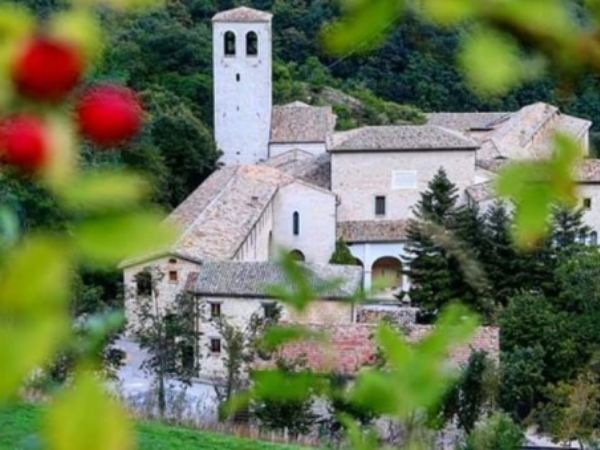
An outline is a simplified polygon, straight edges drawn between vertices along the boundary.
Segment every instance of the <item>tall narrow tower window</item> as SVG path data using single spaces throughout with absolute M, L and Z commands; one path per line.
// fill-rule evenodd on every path
M 258 39 L 257 34 L 253 31 L 251 31 L 246 34 L 246 52 L 247 56 L 257 56 L 258 52 Z
M 236 38 L 234 32 L 230 31 L 225 32 L 224 41 L 224 54 L 227 56 L 234 56 L 236 53 Z
M 300 231 L 300 217 L 298 212 L 297 211 L 293 213 L 293 235 L 298 236 Z

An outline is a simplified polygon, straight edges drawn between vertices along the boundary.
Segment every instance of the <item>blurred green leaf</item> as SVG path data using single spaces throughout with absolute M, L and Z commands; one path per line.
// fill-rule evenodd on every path
M 85 372 L 77 374 L 74 385 L 55 400 L 45 418 L 43 429 L 43 437 L 49 450 L 128 450 L 134 447 L 133 435 L 127 416 L 121 407 L 109 396 L 97 378 L 90 373 Z
M 526 64 L 519 55 L 519 49 L 515 41 L 504 34 L 488 29 L 480 29 L 471 33 L 463 40 L 461 52 L 459 56 L 459 62 L 467 79 L 475 91 L 483 95 L 497 95 L 505 93 L 535 72 L 535 67 Z
M 252 389 L 253 397 L 268 400 L 280 400 L 299 401 L 326 389 L 327 384 L 320 376 L 307 372 L 284 372 L 277 370 L 266 370 L 253 373 L 252 378 L 254 384 Z
M 67 302 L 69 294 L 70 274 L 69 256 L 59 241 L 52 240 L 46 237 L 39 236 L 29 238 L 18 247 L 7 253 L 0 277 L 0 361 L 2 361 L 2 376 L 0 376 L 0 400 L 12 395 L 28 375 L 49 360 L 68 331 L 67 320 Z
M 402 336 L 388 325 L 382 324 L 378 329 L 376 337 L 387 363 L 384 369 L 369 369 L 359 373 L 351 393 L 351 400 L 360 405 L 368 406 L 382 414 L 402 419 L 409 417 L 414 412 L 429 408 L 437 402 L 452 382 L 456 373 L 449 364 L 448 358 L 452 348 L 465 342 L 473 333 L 477 325 L 477 320 L 466 308 L 455 305 L 443 311 L 438 322 L 429 335 L 418 344 L 408 344 Z
M 576 203 L 576 184 L 573 179 L 573 174 L 580 159 L 582 152 L 578 144 L 566 135 L 556 134 L 553 140 L 554 151 L 552 159 L 511 164 L 501 171 L 496 181 L 496 192 L 502 197 L 510 199 L 515 204 L 514 234 L 517 244 L 525 249 L 536 246 L 546 233 L 553 205 L 557 204 L 572 208 Z
M 475 2 L 471 0 L 416 0 L 416 5 L 426 17 L 433 21 L 443 25 L 447 25 L 468 19 L 474 16 L 481 6 L 481 2 Z
M 84 6 L 103 5 L 118 10 L 143 10 L 148 8 L 164 6 L 164 0 L 71 0 L 72 3 L 77 6 Z
M 358 0 L 351 2 L 347 2 L 348 11 L 344 18 L 327 26 L 323 29 L 322 38 L 324 48 L 331 54 L 340 55 L 369 50 L 381 43 L 389 29 L 396 23 L 404 8 L 403 0 Z
M 163 250 L 171 244 L 176 236 L 174 230 L 162 221 L 162 216 L 155 212 L 134 212 L 110 215 L 86 219 L 73 227 L 73 238 L 78 252 L 88 263 L 104 265 L 112 265 L 124 259 L 137 257 Z
M 309 340 L 325 340 L 325 335 L 322 333 L 310 330 L 300 325 L 283 325 L 281 326 L 272 326 L 268 328 L 264 334 L 261 342 L 261 346 L 264 350 L 271 351 L 287 343 L 300 340 L 304 341 Z
M 354 450 L 374 450 L 379 448 L 379 441 L 377 433 L 373 430 L 369 429 L 365 432 L 350 416 L 343 414 L 338 416 L 338 420 L 342 423 L 346 431 L 347 436 Z
M 70 278 L 70 269 L 69 256 L 61 241 L 51 239 L 47 237 L 39 236 L 29 238 L 16 249 L 8 254 L 6 258 L 6 263 L 0 276 L 0 318 L 15 317 L 45 316 L 49 312 L 53 313 L 64 311 L 69 296 Z
M 25 7 L 18 5 L 15 3 L 5 3 L 0 6 L 0 41 L 6 41 L 20 39 L 32 33 L 36 26 L 34 18 Z
M 312 301 L 320 299 L 327 293 L 332 291 L 340 285 L 341 280 L 330 280 L 324 281 L 313 275 L 307 267 L 295 260 L 291 253 L 283 252 L 280 256 L 279 263 L 286 279 L 286 283 L 268 286 L 265 287 L 265 293 L 269 296 L 279 299 L 299 312 L 303 312 Z
M 91 11 L 87 9 L 80 8 L 60 12 L 54 15 L 51 20 L 49 26 L 50 33 L 54 36 L 65 40 L 78 46 L 84 54 L 86 65 L 88 68 L 101 57 L 104 44 L 103 33 L 100 24 Z
M 57 350 L 60 343 L 64 340 L 68 333 L 68 323 L 65 316 L 34 317 L 27 321 L 13 321 L 0 312 L 0 359 L 2 366 L 0 380 L 0 403 L 5 400 L 15 395 L 18 389 L 32 372 L 47 363 Z
M 59 192 L 66 206 L 72 209 L 86 211 L 98 211 L 120 209 L 130 207 L 142 199 L 149 191 L 149 186 L 145 179 L 140 176 L 130 173 L 111 170 L 98 170 L 80 174 L 78 178 L 74 179 L 69 187 Z

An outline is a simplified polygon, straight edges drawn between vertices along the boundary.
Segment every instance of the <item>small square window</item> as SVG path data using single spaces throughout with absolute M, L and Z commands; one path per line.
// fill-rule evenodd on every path
M 211 318 L 217 318 L 221 317 L 221 304 L 219 303 L 210 303 L 210 312 Z
M 277 313 L 277 308 L 276 303 L 264 303 L 262 304 L 263 310 L 263 314 L 265 318 L 269 319 L 273 319 L 276 317 Z
M 375 199 L 375 215 L 380 216 L 382 216 L 386 214 L 386 197 L 384 196 L 376 196 Z
M 210 351 L 217 354 L 221 353 L 221 340 L 218 338 L 213 338 L 211 339 L 210 340 Z
M 178 272 L 176 271 L 169 271 L 169 282 L 174 283 L 176 283 L 178 280 Z
M 583 201 L 583 208 L 588 210 L 591 209 L 592 205 L 592 199 L 590 198 L 584 198 Z

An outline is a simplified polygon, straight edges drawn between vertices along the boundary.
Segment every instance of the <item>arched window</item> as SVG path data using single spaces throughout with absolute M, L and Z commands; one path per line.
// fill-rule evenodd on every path
M 251 31 L 246 34 L 246 52 L 247 56 L 257 56 L 258 52 L 258 39 L 257 34 L 253 31 Z
M 224 54 L 227 56 L 234 56 L 236 53 L 236 38 L 234 32 L 230 31 L 225 32 L 224 41 Z
M 305 261 L 305 257 L 303 253 L 299 250 L 295 249 L 290 252 L 292 259 L 298 262 L 302 262 Z
M 598 244 L 598 235 L 596 231 L 592 231 L 590 234 L 589 239 L 590 245 L 595 246 L 599 245 Z
M 300 217 L 298 212 L 297 211 L 293 213 L 293 235 L 298 236 L 300 232 Z

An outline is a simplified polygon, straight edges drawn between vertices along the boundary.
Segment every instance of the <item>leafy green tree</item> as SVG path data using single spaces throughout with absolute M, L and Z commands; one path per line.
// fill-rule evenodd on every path
M 476 427 L 474 431 L 468 436 L 464 450 L 518 450 L 522 448 L 522 444 L 524 440 L 524 434 L 522 429 L 512 421 L 510 417 L 497 411 Z
M 160 417 L 164 417 L 167 405 L 166 400 L 166 389 L 169 379 L 176 379 L 189 385 L 193 376 L 197 373 L 197 366 L 196 343 L 199 336 L 196 326 L 197 316 L 194 297 L 186 293 L 178 296 L 173 305 L 159 305 L 160 289 L 160 284 L 165 275 L 158 268 L 147 268 L 136 275 L 136 285 L 146 285 L 146 289 L 141 289 L 133 296 L 136 319 L 135 323 L 131 325 L 136 342 L 149 354 L 142 364 L 142 368 L 154 377 L 157 390 L 157 403 Z
M 578 375 L 576 379 L 570 383 L 562 382 L 549 386 L 548 391 L 549 403 L 537 413 L 540 423 L 551 435 L 555 441 L 568 444 L 575 439 L 581 449 L 596 448 L 590 445 L 598 442 L 598 425 L 600 418 L 600 388 L 597 375 L 590 370 L 586 370 Z
M 456 424 L 468 434 L 472 431 L 479 420 L 488 410 L 492 410 L 495 397 L 496 383 L 490 384 L 491 376 L 494 372 L 493 363 L 487 356 L 486 352 L 476 351 L 471 354 L 467 365 L 463 369 L 459 379 L 446 394 L 439 408 L 435 413 L 439 427 L 445 426 L 447 422 L 456 419 Z
M 357 263 L 356 258 L 352 254 L 349 248 L 346 244 L 341 238 L 336 241 L 335 249 L 331 257 L 329 262 L 332 264 L 351 265 L 356 265 Z

